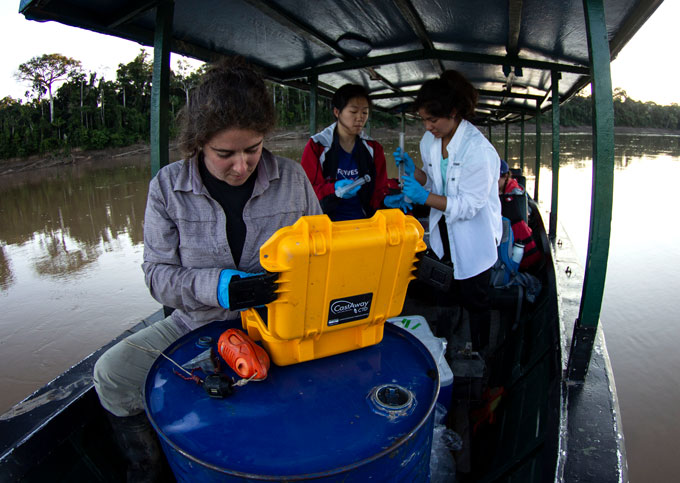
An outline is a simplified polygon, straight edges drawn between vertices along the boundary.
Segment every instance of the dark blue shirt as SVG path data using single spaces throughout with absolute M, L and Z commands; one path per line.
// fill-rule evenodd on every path
M 361 141 L 357 138 L 352 154 L 348 153 L 339 146 L 338 153 L 338 164 L 336 180 L 348 179 L 353 181 L 358 178 L 359 172 L 357 163 L 353 156 L 354 151 L 356 151 L 357 144 Z M 331 218 L 334 221 L 338 221 L 365 218 L 365 214 L 361 205 L 358 195 L 348 199 L 340 199 L 338 206 Z

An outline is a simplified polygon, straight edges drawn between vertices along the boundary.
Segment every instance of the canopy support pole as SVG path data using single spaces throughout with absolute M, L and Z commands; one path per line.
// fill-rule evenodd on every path
M 611 58 L 608 41 L 603 0 L 584 0 L 584 5 L 591 70 L 593 117 L 593 176 L 591 202 L 591 213 L 589 239 L 583 287 L 579 314 L 575 324 L 567 368 L 567 375 L 570 381 L 583 382 L 587 373 L 600 315 L 608 258 L 611 227 L 611 218 L 613 199 L 614 153 L 614 115 L 611 80 L 610 63 Z
M 169 87 L 170 65 L 170 49 L 174 8 L 174 1 L 162 1 L 157 5 L 154 39 L 154 53 L 151 96 L 150 132 L 151 177 L 155 176 L 158 171 L 169 163 Z
M 552 95 L 552 181 L 551 208 L 549 220 L 549 230 L 548 235 L 551 242 L 555 241 L 557 228 L 558 206 L 559 171 L 560 149 L 560 126 L 559 83 L 560 73 L 557 71 L 551 71 Z
M 309 116 L 310 122 L 309 126 L 310 132 L 310 137 L 317 133 L 317 112 L 318 90 L 318 76 L 311 76 L 309 79 L 310 88 L 309 95 Z
M 504 159 L 509 165 L 508 155 L 509 147 L 508 149 L 509 133 L 509 125 L 506 121 L 505 124 L 505 133 L 504 154 Z
M 535 168 L 534 167 L 535 174 L 534 195 L 534 199 L 538 204 L 539 186 L 540 164 L 541 150 L 541 118 L 540 101 L 536 101 L 536 114 L 535 118 L 536 124 L 536 151 Z
M 525 132 L 524 115 L 522 115 L 520 125 L 521 129 L 520 144 L 520 169 L 522 173 L 522 175 L 526 175 L 524 172 L 524 152 Z
M 493 144 L 492 135 L 492 126 L 490 123 L 488 126 L 488 139 L 491 144 Z

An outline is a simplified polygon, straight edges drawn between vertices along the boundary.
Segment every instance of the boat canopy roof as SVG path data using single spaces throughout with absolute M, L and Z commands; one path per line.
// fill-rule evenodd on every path
M 405 110 L 424 81 L 438 76 L 443 70 L 454 69 L 464 74 L 479 91 L 478 123 L 515 122 L 523 113 L 533 117 L 537 108 L 549 109 L 553 72 L 559 72 L 559 101 L 565 101 L 590 82 L 589 54 L 583 2 L 566 0 L 344 0 L 174 0 L 171 48 L 173 52 L 205 61 L 213 61 L 224 55 L 239 54 L 261 67 L 270 80 L 309 90 L 311 79 L 317 79 L 319 92 L 326 96 L 347 82 L 366 85 L 377 107 L 396 112 Z M 77 0 L 21 0 L 20 11 L 30 20 L 57 22 L 135 41 L 153 47 L 157 7 L 163 1 Z M 604 0 L 606 26 L 612 60 L 660 4 L 662 0 Z

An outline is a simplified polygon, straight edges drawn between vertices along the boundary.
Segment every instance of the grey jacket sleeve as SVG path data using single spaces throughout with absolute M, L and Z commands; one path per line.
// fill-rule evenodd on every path
M 307 209 L 304 216 L 313 215 L 318 215 L 323 214 L 318 198 L 315 193 L 310 181 L 303 171 L 302 181 L 304 188 L 305 197 L 306 199 Z
M 144 251 L 142 268 L 145 274 L 145 280 L 152 296 L 159 302 L 168 306 L 178 308 L 186 312 L 218 307 L 217 292 L 217 284 L 221 268 L 192 268 L 182 267 L 179 255 L 179 234 L 177 225 L 167 212 L 167 204 L 159 183 L 158 176 L 153 178 L 150 184 L 144 223 Z

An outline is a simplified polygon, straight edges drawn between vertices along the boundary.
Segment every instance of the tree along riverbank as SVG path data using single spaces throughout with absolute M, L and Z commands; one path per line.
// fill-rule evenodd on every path
M 53 167 L 81 165 L 96 165 L 131 156 L 148 156 L 150 152 L 149 144 L 137 143 L 132 145 L 123 147 L 98 150 L 88 150 L 74 149 L 67 153 L 61 152 L 0 160 L 0 176 L 18 173 L 26 173 L 34 170 Z M 277 130 L 268 135 L 265 141 L 265 145 L 270 151 L 284 150 L 288 148 L 303 147 L 309 136 L 306 126 Z M 680 130 L 648 128 L 615 127 L 615 134 L 622 135 L 643 135 L 680 136 Z M 391 139 L 398 139 L 400 129 L 382 127 L 371 131 L 371 136 L 381 142 Z M 424 132 L 421 123 L 409 123 L 406 127 L 406 138 L 419 138 Z M 582 127 L 561 127 L 559 131 L 563 134 L 571 133 L 588 135 L 592 132 L 589 126 Z M 494 143 L 503 142 L 505 129 L 503 125 L 492 127 L 492 139 Z M 182 157 L 174 141 L 170 146 L 170 160 L 174 161 Z M 535 134 L 535 123 L 528 121 L 525 125 L 525 135 L 531 136 Z M 542 124 L 541 136 L 551 137 L 551 124 Z M 520 133 L 520 124 L 511 124 L 509 128 L 509 133 L 514 136 Z M 488 135 L 488 127 L 479 127 L 484 134 Z
M 118 65 L 115 80 L 107 80 L 97 72 L 85 72 L 79 60 L 54 53 L 37 56 L 18 66 L 19 78 L 31 86 L 24 99 L 15 99 L 10 96 L 0 98 L 0 159 L 37 155 L 41 161 L 49 159 L 50 164 L 71 160 L 76 163 L 80 156 L 78 149 L 89 150 L 107 150 L 147 141 L 150 131 L 151 93 L 153 62 L 148 52 L 142 49 L 130 63 Z M 615 88 L 613 93 L 614 123 L 618 126 L 636 126 L 680 130 L 680 105 L 665 106 L 650 102 L 641 102 L 629 97 L 624 89 Z M 296 130 L 298 126 L 306 125 L 310 113 L 309 96 L 301 90 L 267 81 L 267 89 L 272 99 L 280 128 Z M 171 71 L 168 104 L 170 116 L 168 126 L 171 137 L 176 135 L 178 128 L 176 115 L 187 102 L 191 90 L 200 79 L 205 65 L 192 71 L 187 62 L 180 59 Z M 560 124 L 566 127 L 591 125 L 592 103 L 589 96 L 578 94 L 560 106 Z M 371 116 L 371 123 L 376 127 L 397 128 L 400 123 L 399 117 L 375 108 Z M 315 108 L 320 125 L 327 125 L 334 120 L 330 98 L 321 95 Z M 540 122 L 550 124 L 550 111 L 545 111 Z M 64 153 L 53 157 L 47 153 Z

